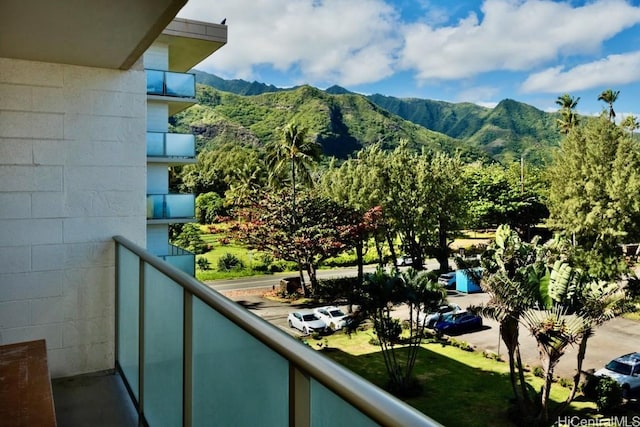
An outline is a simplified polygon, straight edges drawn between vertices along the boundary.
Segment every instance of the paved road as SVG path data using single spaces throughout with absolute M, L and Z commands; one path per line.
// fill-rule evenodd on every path
M 252 276 L 233 279 L 210 281 L 204 282 L 209 286 L 221 292 L 225 291 L 262 288 L 270 288 L 273 286 L 278 286 L 280 280 L 285 277 L 297 276 L 297 272 L 286 272 L 282 273 L 277 273 L 270 275 Z M 318 270 L 316 274 L 319 279 L 343 277 L 353 277 L 357 275 L 357 267 L 343 267 L 345 268 L 322 269 Z M 425 268 L 434 270 L 438 268 L 438 263 L 433 259 L 425 261 Z M 366 265 L 363 272 L 375 272 L 377 265 Z M 400 267 L 401 271 L 408 267 Z M 305 280 L 309 279 L 305 272 Z M 454 265 L 451 261 L 449 265 Z
M 210 287 L 228 295 L 229 297 L 264 319 L 293 335 L 300 335 L 297 331 L 289 329 L 286 322 L 287 313 L 303 307 L 282 303 L 274 302 L 261 297 L 262 293 L 278 282 L 280 278 L 291 274 L 290 273 L 266 277 L 219 281 L 208 283 Z M 583 369 L 598 369 L 612 359 L 620 355 L 635 351 L 640 351 L 640 323 L 617 317 L 596 330 L 595 335 L 590 338 Z M 466 341 L 481 350 L 485 349 L 501 354 L 506 361 L 505 347 L 499 338 L 498 324 L 490 319 L 483 319 L 485 326 L 483 330 L 458 336 L 455 339 Z M 532 366 L 540 365 L 535 340 L 525 328 L 521 327 L 520 337 L 522 357 L 525 362 Z M 562 358 L 555 371 L 557 375 L 568 378 L 574 374 L 577 348 L 570 347 Z M 485 293 L 467 294 L 450 292 L 449 300 L 465 308 L 471 305 L 477 305 L 487 301 L 488 297 Z M 323 270 L 323 275 L 338 277 L 356 273 L 354 269 L 340 269 L 336 270 Z M 395 309 L 395 317 L 408 320 L 408 310 L 405 305 Z

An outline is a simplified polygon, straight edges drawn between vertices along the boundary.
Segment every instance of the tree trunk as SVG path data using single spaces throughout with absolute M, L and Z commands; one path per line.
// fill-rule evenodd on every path
M 303 296 L 308 297 L 309 296 L 309 292 L 304 279 L 302 263 L 301 263 L 299 259 L 297 263 L 298 265 L 298 269 L 300 282 L 303 292 Z
M 385 267 L 384 266 L 384 258 L 381 245 L 376 235 L 374 238 L 376 252 L 378 256 L 378 263 L 381 268 Z
M 363 260 L 363 243 L 365 243 L 361 240 L 357 242 L 355 249 L 356 250 L 357 262 L 357 281 L 352 285 L 351 290 L 349 297 L 348 312 L 351 313 L 353 312 L 353 302 L 356 289 L 362 285 L 364 279 Z
M 436 254 L 437 260 L 440 266 L 440 271 L 445 272 L 449 272 L 448 256 L 447 231 L 445 225 L 443 225 L 447 222 L 440 218 L 439 222 L 438 239 L 438 249 Z
M 397 271 L 397 257 L 394 246 L 393 240 L 388 230 L 386 231 L 385 232 L 386 238 L 388 243 L 391 255 L 393 264 Z
M 318 282 L 317 278 L 316 269 L 314 265 L 310 262 L 309 261 L 306 265 L 308 274 L 310 279 L 311 289 L 312 296 L 313 295 L 315 295 L 318 287 Z

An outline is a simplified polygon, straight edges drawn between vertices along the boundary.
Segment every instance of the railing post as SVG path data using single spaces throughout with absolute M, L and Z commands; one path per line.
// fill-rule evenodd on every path
M 311 424 L 311 394 L 310 377 L 296 367 L 293 363 L 289 363 L 289 427 L 309 427 Z
M 145 298 L 145 267 L 144 269 L 145 263 L 142 258 L 139 258 L 139 302 L 139 308 L 138 312 L 139 316 L 138 323 L 139 327 L 138 346 L 139 344 L 138 359 L 138 400 L 139 398 L 138 407 L 139 425 L 144 425 L 144 382 L 144 372 L 145 348 L 144 344 L 145 338 L 145 329 L 144 324 L 145 310 L 145 306 L 144 302 Z
M 193 350 L 193 295 L 184 288 L 183 297 L 183 427 L 191 427 L 192 423 L 192 401 L 193 379 L 192 372 Z

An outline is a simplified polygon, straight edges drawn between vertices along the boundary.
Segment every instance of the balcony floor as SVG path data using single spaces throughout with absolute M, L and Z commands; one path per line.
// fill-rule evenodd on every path
M 53 394 L 58 427 L 113 426 L 138 427 L 138 419 L 136 410 L 119 375 L 109 372 L 96 373 L 57 379 L 52 380 Z

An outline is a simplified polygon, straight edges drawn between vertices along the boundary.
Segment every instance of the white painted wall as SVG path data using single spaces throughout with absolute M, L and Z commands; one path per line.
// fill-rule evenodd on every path
M 168 165 L 161 163 L 152 163 L 147 165 L 147 194 L 168 194 L 169 190 L 168 189 L 169 184 L 168 173 Z
M 144 67 L 149 69 L 164 70 L 169 70 L 169 49 L 168 44 L 155 41 L 143 55 Z
M 147 227 L 147 250 L 152 253 L 156 255 L 168 255 L 168 243 L 169 241 L 168 228 L 166 224 L 148 224 Z
M 165 102 L 147 102 L 147 130 L 155 132 L 168 132 L 168 104 Z
M 46 338 L 51 375 L 57 377 L 114 368 L 114 244 L 111 236 L 122 235 L 142 246 L 146 243 L 146 212 L 145 193 L 146 153 L 145 149 L 146 107 L 145 75 L 140 61 L 129 71 L 111 70 L 0 58 L 0 213 L 0 344 Z

